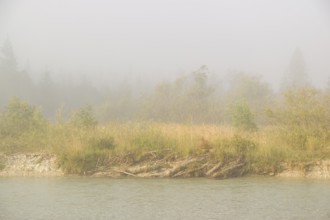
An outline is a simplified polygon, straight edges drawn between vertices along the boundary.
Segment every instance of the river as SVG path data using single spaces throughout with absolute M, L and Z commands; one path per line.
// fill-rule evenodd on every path
M 330 219 L 330 180 L 323 180 L 289 179 L 266 177 L 253 177 L 222 180 L 200 179 L 120 179 L 98 178 L 70 177 L 36 178 L 30 177 L 1 177 L 0 182 L 0 219 L 115 219 L 132 219 L 136 220 L 157 219 L 199 219 L 323 219 Z

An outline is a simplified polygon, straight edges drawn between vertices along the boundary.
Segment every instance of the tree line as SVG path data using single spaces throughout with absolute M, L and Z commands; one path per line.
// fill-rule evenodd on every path
M 289 69 L 284 78 L 279 92 L 274 92 L 270 85 L 262 80 L 261 76 L 253 75 L 238 71 L 230 73 L 227 78 L 220 80 L 210 74 L 207 66 L 202 66 L 190 74 L 179 77 L 172 81 L 165 81 L 154 85 L 152 89 L 146 90 L 143 85 L 131 86 L 127 81 L 117 86 L 111 85 L 104 88 L 96 88 L 86 81 L 80 84 L 66 83 L 66 84 L 55 82 L 49 72 L 45 72 L 41 80 L 34 82 L 31 78 L 28 71 L 19 69 L 11 43 L 7 40 L 1 48 L 0 65 L 0 105 L 3 109 L 12 97 L 17 97 L 41 108 L 42 112 L 47 118 L 54 119 L 59 112 L 68 118 L 74 110 L 93 107 L 93 112 L 100 123 L 104 123 L 116 121 L 149 120 L 154 121 L 201 124 L 205 123 L 220 124 L 230 124 L 244 129 L 253 130 L 262 125 L 269 125 L 273 123 L 270 119 L 275 117 L 275 109 L 281 109 L 281 105 L 288 107 L 290 103 L 297 106 L 301 102 L 320 102 L 325 109 L 329 104 L 330 82 L 328 88 L 322 90 L 313 88 L 309 81 L 301 51 L 297 49 L 294 53 L 290 62 Z

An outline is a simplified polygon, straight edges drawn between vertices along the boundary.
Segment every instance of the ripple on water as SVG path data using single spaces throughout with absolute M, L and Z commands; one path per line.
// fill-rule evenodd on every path
M 1 177 L 0 182 L 0 219 L 283 219 L 330 219 L 330 181 L 298 179 L 294 180 L 275 178 L 243 178 L 223 180 L 197 179 L 118 179 L 96 178 L 65 177 L 51 178 L 27 178 Z

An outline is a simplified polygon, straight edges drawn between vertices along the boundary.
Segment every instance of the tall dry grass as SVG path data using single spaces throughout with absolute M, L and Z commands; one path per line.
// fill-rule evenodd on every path
M 0 151 L 12 152 L 23 151 L 40 151 L 54 153 L 59 156 L 61 165 L 67 173 L 77 173 L 82 174 L 92 170 L 108 159 L 117 155 L 129 155 L 131 162 L 139 161 L 146 154 L 151 152 L 159 156 L 173 155 L 177 158 L 192 157 L 207 154 L 211 160 L 229 160 L 243 154 L 249 164 L 251 170 L 258 170 L 271 168 L 284 161 L 304 161 L 330 158 L 330 143 L 319 140 L 324 147 L 318 149 L 312 148 L 303 149 L 292 147 L 288 141 L 283 137 L 283 131 L 277 126 L 270 126 L 261 128 L 257 131 L 241 131 L 232 127 L 216 125 L 198 125 L 167 123 L 147 122 L 128 122 L 126 123 L 113 123 L 105 125 L 99 125 L 88 128 L 82 127 L 76 127 L 68 123 L 58 124 L 48 124 L 40 134 L 36 131 L 26 133 L 18 137 L 10 137 L 2 138 L 0 144 Z

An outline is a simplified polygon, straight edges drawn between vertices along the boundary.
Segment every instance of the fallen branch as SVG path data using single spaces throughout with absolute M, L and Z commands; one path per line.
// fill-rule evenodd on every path
M 193 175 L 190 174 L 196 173 L 196 172 L 201 170 L 205 168 L 208 164 L 209 163 L 206 163 L 201 166 L 193 169 L 183 170 L 175 174 L 173 177 L 180 177 L 178 176 L 184 177 L 188 177 Z
M 189 164 L 196 161 L 196 159 L 194 158 L 192 159 L 187 160 L 176 166 L 169 171 L 168 176 L 172 176 L 179 172 L 183 169 Z
M 238 164 L 237 164 L 227 167 L 219 172 L 217 173 L 215 173 L 211 176 L 215 178 L 225 176 L 238 168 L 242 167 L 243 165 L 244 167 L 244 163 L 240 163 Z
M 212 168 L 206 172 L 206 176 L 209 176 L 218 170 L 223 166 L 223 162 L 220 162 L 217 164 Z

